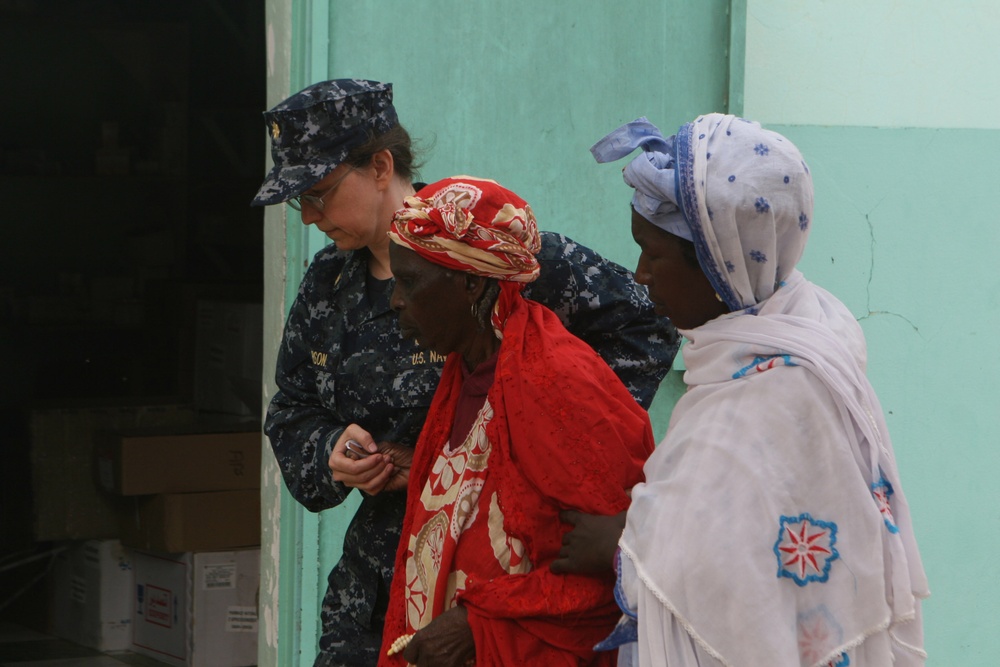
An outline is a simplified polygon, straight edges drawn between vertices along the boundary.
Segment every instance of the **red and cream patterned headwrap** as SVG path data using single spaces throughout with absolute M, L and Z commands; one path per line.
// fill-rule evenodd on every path
M 491 180 L 465 176 L 454 176 L 426 186 L 404 201 L 404 207 L 395 213 L 389 235 L 392 241 L 414 251 L 427 260 L 450 269 L 500 280 L 501 292 L 494 307 L 492 318 L 494 328 L 499 336 L 515 297 L 525 283 L 535 281 L 540 271 L 535 255 L 540 248 L 540 238 L 534 215 L 529 205 L 516 194 Z

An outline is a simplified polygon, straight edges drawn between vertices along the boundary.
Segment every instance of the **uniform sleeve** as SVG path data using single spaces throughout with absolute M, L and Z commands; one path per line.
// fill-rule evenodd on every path
M 276 392 L 269 405 L 264 426 L 287 488 L 295 499 L 310 511 L 317 512 L 340 504 L 350 492 L 349 488 L 333 480 L 328 461 L 332 448 L 346 426 L 337 420 L 333 408 L 322 401 L 317 391 L 318 381 L 316 368 L 311 362 L 308 334 L 310 326 L 310 298 L 315 300 L 316 266 L 314 262 L 303 280 L 285 326 L 276 367 Z
M 679 346 L 679 335 L 668 319 L 656 315 L 645 287 L 636 284 L 630 271 L 564 236 L 549 232 L 542 232 L 542 249 L 537 255 L 542 268 L 539 279 L 525 287 L 524 296 L 545 305 L 554 311 L 569 331 L 589 344 L 611 367 L 642 407 L 648 409 L 663 378 L 669 370 Z

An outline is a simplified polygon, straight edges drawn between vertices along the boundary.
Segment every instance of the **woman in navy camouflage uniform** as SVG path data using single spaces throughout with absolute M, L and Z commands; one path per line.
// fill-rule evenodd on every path
M 277 391 L 270 404 L 264 426 L 289 491 L 308 510 L 317 512 L 340 504 L 355 487 L 364 492 L 363 500 L 346 533 L 342 557 L 331 573 L 322 611 L 323 632 L 316 666 L 376 665 L 405 504 L 405 482 L 409 461 L 441 373 L 443 359 L 400 337 L 396 315 L 388 305 L 393 286 L 388 257 L 390 222 L 406 196 L 413 195 L 414 160 L 409 137 L 396 118 L 390 85 L 351 78 L 314 84 L 265 113 L 275 164 L 254 200 L 255 205 L 289 204 L 334 241 L 315 255 L 288 316 L 276 368 Z M 523 294 L 552 308 L 572 333 L 589 343 L 605 359 L 640 404 L 647 409 L 679 346 L 676 332 L 666 320 L 657 317 L 644 289 L 635 285 L 630 272 L 561 235 L 542 232 L 541 275 Z M 358 460 L 349 456 L 345 444 L 353 438 L 373 454 Z

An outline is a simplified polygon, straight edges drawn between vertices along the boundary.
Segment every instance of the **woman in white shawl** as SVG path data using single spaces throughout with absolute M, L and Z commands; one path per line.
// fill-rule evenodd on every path
M 641 249 L 635 280 L 647 286 L 659 313 L 670 318 L 689 342 L 683 349 L 687 390 L 674 409 L 666 437 L 644 467 L 646 482 L 635 487 L 620 544 L 618 598 L 626 617 L 604 647 L 621 644 L 621 664 L 681 666 L 906 666 L 924 664 L 920 601 L 928 592 L 882 409 L 865 375 L 866 347 L 861 328 L 843 304 L 795 270 L 812 224 L 813 187 L 809 170 L 795 146 L 780 135 L 733 115 L 702 115 L 667 139 L 645 117 L 616 130 L 590 149 L 599 162 L 617 161 L 640 147 L 643 151 L 624 170 L 625 181 L 634 188 L 632 234 Z

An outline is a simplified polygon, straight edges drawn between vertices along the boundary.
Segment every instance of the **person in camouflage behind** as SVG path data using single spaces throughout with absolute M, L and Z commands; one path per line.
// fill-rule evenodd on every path
M 409 135 L 397 119 L 390 84 L 358 79 L 341 79 L 317 83 L 292 96 L 264 114 L 274 165 L 252 203 L 259 206 L 286 203 L 301 213 L 303 224 L 314 224 L 334 242 L 315 254 L 289 313 L 278 355 L 275 392 L 263 425 L 290 493 L 308 510 L 316 512 L 340 505 L 354 487 L 362 491 L 362 501 L 346 532 L 341 559 L 331 571 L 321 613 L 323 629 L 315 667 L 376 665 L 406 500 L 405 486 L 412 453 L 441 374 L 444 358 L 403 339 L 389 301 L 393 286 L 388 257 L 390 223 L 406 197 L 414 194 L 415 160 Z M 645 289 L 635 284 L 629 271 L 559 233 L 541 232 L 540 278 L 524 290 L 524 296 L 552 308 L 570 331 L 593 347 L 617 374 L 639 404 L 647 410 L 678 349 L 679 336 L 668 320 L 656 316 Z M 354 439 L 368 454 L 349 454 L 346 444 Z

